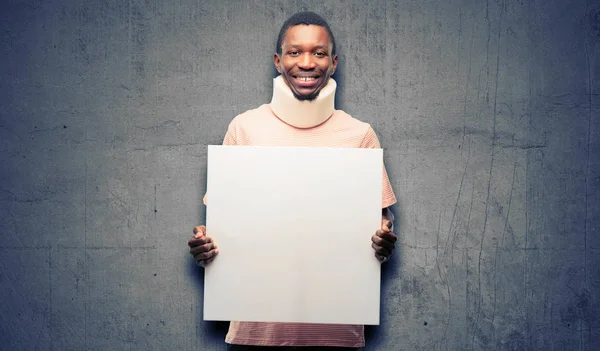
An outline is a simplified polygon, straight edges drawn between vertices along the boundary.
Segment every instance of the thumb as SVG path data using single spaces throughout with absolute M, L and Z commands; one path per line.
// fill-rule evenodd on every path
M 203 225 L 199 226 L 194 227 L 193 231 L 195 235 L 194 237 L 197 238 L 199 238 L 206 235 L 206 227 Z
M 384 220 L 382 224 L 382 231 L 386 232 L 390 232 L 392 226 L 392 222 L 388 220 Z

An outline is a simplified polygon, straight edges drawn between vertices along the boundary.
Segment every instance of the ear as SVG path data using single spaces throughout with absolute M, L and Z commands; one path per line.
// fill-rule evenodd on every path
M 275 67 L 277 71 L 281 74 L 281 60 L 280 56 L 276 53 L 275 53 L 273 58 Z
M 337 67 L 338 61 L 338 57 L 336 54 L 333 58 L 332 63 L 333 63 L 332 70 L 332 76 L 335 72 Z

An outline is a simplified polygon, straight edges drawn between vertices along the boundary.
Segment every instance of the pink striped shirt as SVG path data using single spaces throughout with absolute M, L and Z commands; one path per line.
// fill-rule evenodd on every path
M 323 147 L 364 148 L 381 148 L 377 137 L 370 125 L 353 118 L 341 110 L 335 110 L 332 116 L 325 122 L 315 127 L 304 129 L 296 128 L 285 123 L 275 116 L 267 103 L 256 109 L 250 110 L 237 116 L 230 124 L 222 145 L 261 146 L 300 146 Z M 364 325 L 285 323 L 243 322 L 232 321 L 226 339 L 227 343 L 236 344 L 274 346 L 318 346 L 363 347 L 365 343 L 364 336 Z M 384 167 L 383 170 L 382 209 L 397 202 Z

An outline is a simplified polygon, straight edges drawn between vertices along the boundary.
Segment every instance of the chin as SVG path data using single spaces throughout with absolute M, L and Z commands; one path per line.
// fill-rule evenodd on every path
M 314 92 L 307 95 L 301 95 L 294 92 L 294 96 L 300 101 L 311 101 L 315 100 L 318 96 L 320 91 L 316 91 L 318 92 Z
M 316 89 L 316 90 L 306 94 L 301 94 L 296 90 L 292 90 L 293 93 L 296 98 L 297 99 L 301 101 L 312 101 L 316 99 L 319 95 L 319 94 L 322 89 L 322 87 L 320 87 Z

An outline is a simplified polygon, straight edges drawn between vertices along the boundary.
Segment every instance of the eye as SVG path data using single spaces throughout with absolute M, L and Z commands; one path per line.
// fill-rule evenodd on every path
M 297 51 L 289 51 L 288 54 L 292 56 L 296 56 L 300 53 Z
M 317 52 L 314 54 L 318 57 L 325 57 L 326 55 L 326 53 L 322 52 Z

